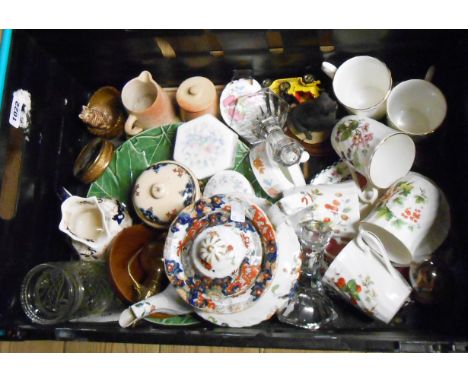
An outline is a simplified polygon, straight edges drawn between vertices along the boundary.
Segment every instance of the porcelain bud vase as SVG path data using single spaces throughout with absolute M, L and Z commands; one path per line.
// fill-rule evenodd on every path
M 71 240 L 72 245 L 79 255 L 82 260 L 89 261 L 105 261 L 106 253 L 107 248 L 112 240 L 121 230 L 132 225 L 132 221 L 124 204 L 120 203 L 118 200 L 92 197 L 86 198 L 75 196 L 70 196 L 61 205 L 62 217 L 59 227 L 60 231 L 68 235 Z

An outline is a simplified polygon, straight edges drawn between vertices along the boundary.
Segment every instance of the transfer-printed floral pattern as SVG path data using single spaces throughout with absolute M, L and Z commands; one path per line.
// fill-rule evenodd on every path
M 347 120 L 338 125 L 335 136 L 333 138 L 338 145 L 338 147 L 341 147 L 340 143 L 346 142 L 345 146 L 347 146 L 346 151 L 342 151 L 338 154 L 344 158 L 358 171 L 364 171 L 367 164 L 363 162 L 367 155 L 374 137 L 373 133 L 370 130 L 370 124 L 364 120 Z
M 172 209 L 167 209 L 164 203 L 159 202 L 155 202 L 153 198 L 144 199 L 140 196 L 145 194 L 142 191 L 142 187 L 138 181 L 134 186 L 133 193 L 135 207 L 137 211 L 143 219 L 161 226 L 168 225 L 177 215 L 183 208 L 188 206 L 193 203 L 196 195 L 196 186 L 194 178 L 182 167 L 174 163 L 163 162 L 151 166 L 145 171 L 153 171 L 159 175 L 163 169 L 168 168 L 169 173 L 179 178 L 177 182 L 182 182 L 178 191 L 177 186 L 171 185 L 175 189 L 170 191 L 176 194 L 180 195 L 180 203 L 178 199 Z M 147 180 L 142 182 L 147 182 Z
M 204 196 L 209 197 L 218 194 L 224 194 L 235 193 L 247 195 L 253 195 L 255 194 L 251 185 L 249 181 L 243 175 L 238 172 L 231 170 L 225 170 L 227 171 L 222 171 L 214 175 L 207 183 L 204 189 Z
M 320 189 L 316 188 L 313 188 L 307 191 L 302 191 L 299 193 L 302 206 L 311 210 L 312 212 L 317 210 L 317 218 L 320 218 L 323 222 L 332 226 L 333 231 L 337 234 L 341 233 L 341 226 L 347 225 L 350 219 L 350 215 L 352 212 L 352 199 L 346 196 L 341 192 L 336 192 L 325 195 Z M 324 200 L 324 196 L 328 197 Z
M 310 183 L 311 185 L 328 184 L 334 184 L 342 182 L 346 180 L 351 180 L 351 174 L 349 169 L 347 165 L 344 161 L 341 160 L 323 170 L 312 179 Z
M 386 191 L 376 207 L 376 217 L 379 219 L 384 219 L 389 222 L 393 226 L 399 229 L 405 228 L 411 231 L 421 228 L 418 224 L 424 209 L 427 199 L 425 188 L 419 187 L 415 188 L 413 182 L 404 181 L 400 181 Z
M 371 316 L 373 316 L 377 303 L 377 294 L 373 287 L 374 283 L 370 276 L 365 276 L 359 275 L 359 280 L 353 279 L 347 279 L 337 272 L 336 272 L 335 276 L 331 278 L 331 284 L 336 291 L 353 305 L 358 306 L 366 313 Z
M 165 251 L 165 262 L 169 279 L 175 285 L 180 287 L 179 293 L 187 302 L 196 307 L 205 310 L 230 312 L 241 310 L 260 297 L 269 285 L 276 267 L 277 253 L 276 237 L 273 227 L 263 212 L 254 205 L 246 206 L 246 219 L 245 223 L 233 222 L 230 218 L 231 207 L 230 203 L 235 200 L 220 196 L 215 196 L 210 198 L 203 198 L 196 202 L 194 206 L 182 212 L 172 224 L 166 246 L 171 247 L 169 251 Z M 211 279 L 194 271 L 189 262 L 188 255 L 191 244 L 197 235 L 207 227 L 220 225 L 221 224 L 232 224 L 243 233 L 256 232 L 259 236 L 262 243 L 263 259 L 261 264 L 252 264 L 249 256 L 244 258 L 238 271 L 235 275 L 222 278 L 215 278 Z M 237 306 L 218 306 L 216 296 L 223 296 L 224 299 L 230 296 L 235 296 L 239 299 Z M 236 198 L 235 202 L 242 202 Z
M 188 167 L 194 173 L 197 178 L 202 179 L 215 174 L 220 171 L 233 167 L 237 148 L 238 138 L 236 134 L 221 122 L 212 116 L 207 115 L 199 118 L 204 120 L 195 119 L 180 126 L 178 130 L 174 151 L 174 159 Z
M 259 145 L 250 151 L 250 161 L 253 172 L 263 190 L 267 193 L 267 195 L 274 199 L 278 197 L 281 194 L 282 190 L 280 182 L 274 179 L 274 172 L 270 170 L 269 172 L 267 169 L 267 165 L 262 158 L 266 156 L 265 148 L 264 145 Z M 283 184 L 283 189 L 287 188 L 289 187 L 284 187 L 284 182 Z M 293 186 L 291 182 L 290 187 Z

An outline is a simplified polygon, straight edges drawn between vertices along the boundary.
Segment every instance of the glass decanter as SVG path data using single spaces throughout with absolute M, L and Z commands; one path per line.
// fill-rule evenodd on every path
M 270 89 L 264 88 L 254 93 L 239 97 L 237 101 L 235 110 L 237 118 L 231 126 L 237 133 L 253 145 L 266 141 L 269 154 L 273 160 L 280 164 L 287 167 L 299 163 L 303 157 L 304 149 L 302 145 L 296 140 L 286 135 L 283 130 L 285 124 L 288 116 L 289 108 L 288 103 Z
M 302 221 L 297 228 L 298 237 L 301 244 L 303 257 L 301 275 L 298 281 L 298 286 L 294 296 L 293 296 L 284 310 L 278 314 L 278 319 L 282 322 L 291 325 L 313 330 L 317 330 L 339 317 L 333 307 L 333 304 L 326 294 L 325 289 L 322 283 L 322 271 L 325 267 L 324 258 L 325 249 L 332 235 L 332 231 L 330 225 L 321 221 L 315 220 L 310 214 L 308 218 Z

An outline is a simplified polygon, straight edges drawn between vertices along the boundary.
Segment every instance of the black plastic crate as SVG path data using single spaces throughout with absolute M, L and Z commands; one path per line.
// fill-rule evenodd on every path
M 232 31 L 210 30 L 145 31 L 14 31 L 2 110 L 0 132 L 0 174 L 3 174 L 10 131 L 9 118 L 12 93 L 21 87 L 32 94 L 32 125 L 23 149 L 23 162 L 16 217 L 11 220 L 0 220 L 0 338 L 11 340 L 42 339 L 70 340 L 75 339 L 170 344 L 294 348 L 328 350 L 437 352 L 468 351 L 468 265 L 466 257 L 468 216 L 467 182 L 468 114 L 468 31 L 308 30 L 279 31 L 275 30 Z M 96 88 L 107 84 L 119 88 L 144 69 L 149 70 L 162 86 L 173 87 L 192 75 L 204 75 L 217 84 L 229 83 L 233 69 L 251 69 L 256 79 L 288 77 L 314 73 L 330 91 L 331 81 L 319 71 L 322 60 L 338 64 L 353 56 L 365 54 L 374 56 L 385 62 L 390 69 L 395 83 L 411 78 L 422 78 L 430 65 L 437 67 L 434 82 L 446 95 L 449 114 L 441 130 L 417 146 L 417 156 L 413 169 L 433 179 L 445 192 L 451 206 L 452 231 L 438 253 L 448 264 L 453 275 L 454 293 L 448 300 L 436 306 L 425 306 L 415 303 L 405 307 L 389 326 L 373 321 L 345 303 L 336 301 L 341 318 L 328 328 L 313 332 L 286 326 L 274 319 L 250 328 L 220 328 L 205 322 L 193 327 L 162 327 L 143 323 L 132 329 L 122 329 L 116 324 L 68 323 L 50 327 L 31 324 L 19 306 L 19 286 L 27 271 L 41 262 L 71 259 L 71 249 L 57 227 L 60 219 L 60 204 L 56 194 L 58 187 L 65 186 L 75 195 L 86 195 L 87 188 L 73 178 L 72 167 L 79 150 L 91 137 L 77 117 L 81 107 Z M 315 174 L 337 159 L 335 155 L 310 160 Z

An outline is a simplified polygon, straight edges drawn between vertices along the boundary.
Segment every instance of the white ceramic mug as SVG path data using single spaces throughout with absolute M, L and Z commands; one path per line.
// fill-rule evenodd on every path
M 406 266 L 410 264 L 417 248 L 426 237 L 437 218 L 437 213 L 442 196 L 437 186 L 429 179 L 415 172 L 411 172 L 404 177 L 395 182 L 385 193 L 371 212 L 360 224 L 361 229 L 375 234 L 381 241 L 390 260 L 396 264 Z
M 337 154 L 354 170 L 366 177 L 370 186 L 374 186 L 378 188 L 387 188 L 398 179 L 406 175 L 411 168 L 415 158 L 415 145 L 412 139 L 405 134 L 398 132 L 379 122 L 369 118 L 354 116 L 346 116 L 337 123 L 332 131 L 331 140 L 332 145 Z
M 345 237 L 353 237 L 356 235 L 360 219 L 359 188 L 353 181 L 347 181 L 339 184 L 310 185 L 285 191 L 285 196 L 276 203 L 280 211 L 289 218 L 293 226 L 300 224 L 301 215 L 310 211 L 314 219 L 322 221 L 331 225 L 335 235 Z
M 447 104 L 443 93 L 434 85 L 430 82 L 433 74 L 433 66 L 428 71 L 424 80 L 420 79 L 411 79 L 398 84 L 390 93 L 387 104 L 387 121 L 390 126 L 413 137 L 418 137 L 430 134 L 437 130 L 444 120 L 447 112 Z
M 349 242 L 332 262 L 323 277 L 324 283 L 330 286 L 341 296 L 368 315 L 386 323 L 390 322 L 407 300 L 411 292 L 411 288 L 398 271 L 393 268 L 388 260 L 383 257 L 379 251 L 383 251 L 381 247 L 376 252 L 371 248 L 379 245 L 379 241 L 370 233 L 361 233 L 356 239 Z
M 391 72 L 385 64 L 376 58 L 368 56 L 356 56 L 346 61 L 338 68 L 327 62 L 322 62 L 322 69 L 329 77 L 333 79 L 333 90 L 338 100 L 350 113 L 366 117 L 379 119 L 385 115 L 386 107 L 386 101 L 392 87 L 392 81 Z
M 273 198 L 278 198 L 283 191 L 299 186 L 305 186 L 306 183 L 300 167 L 298 164 L 288 167 L 282 166 L 276 162 L 274 160 L 268 152 L 268 146 L 265 141 L 264 141 L 251 149 L 249 155 L 251 167 L 258 182 L 267 195 Z

